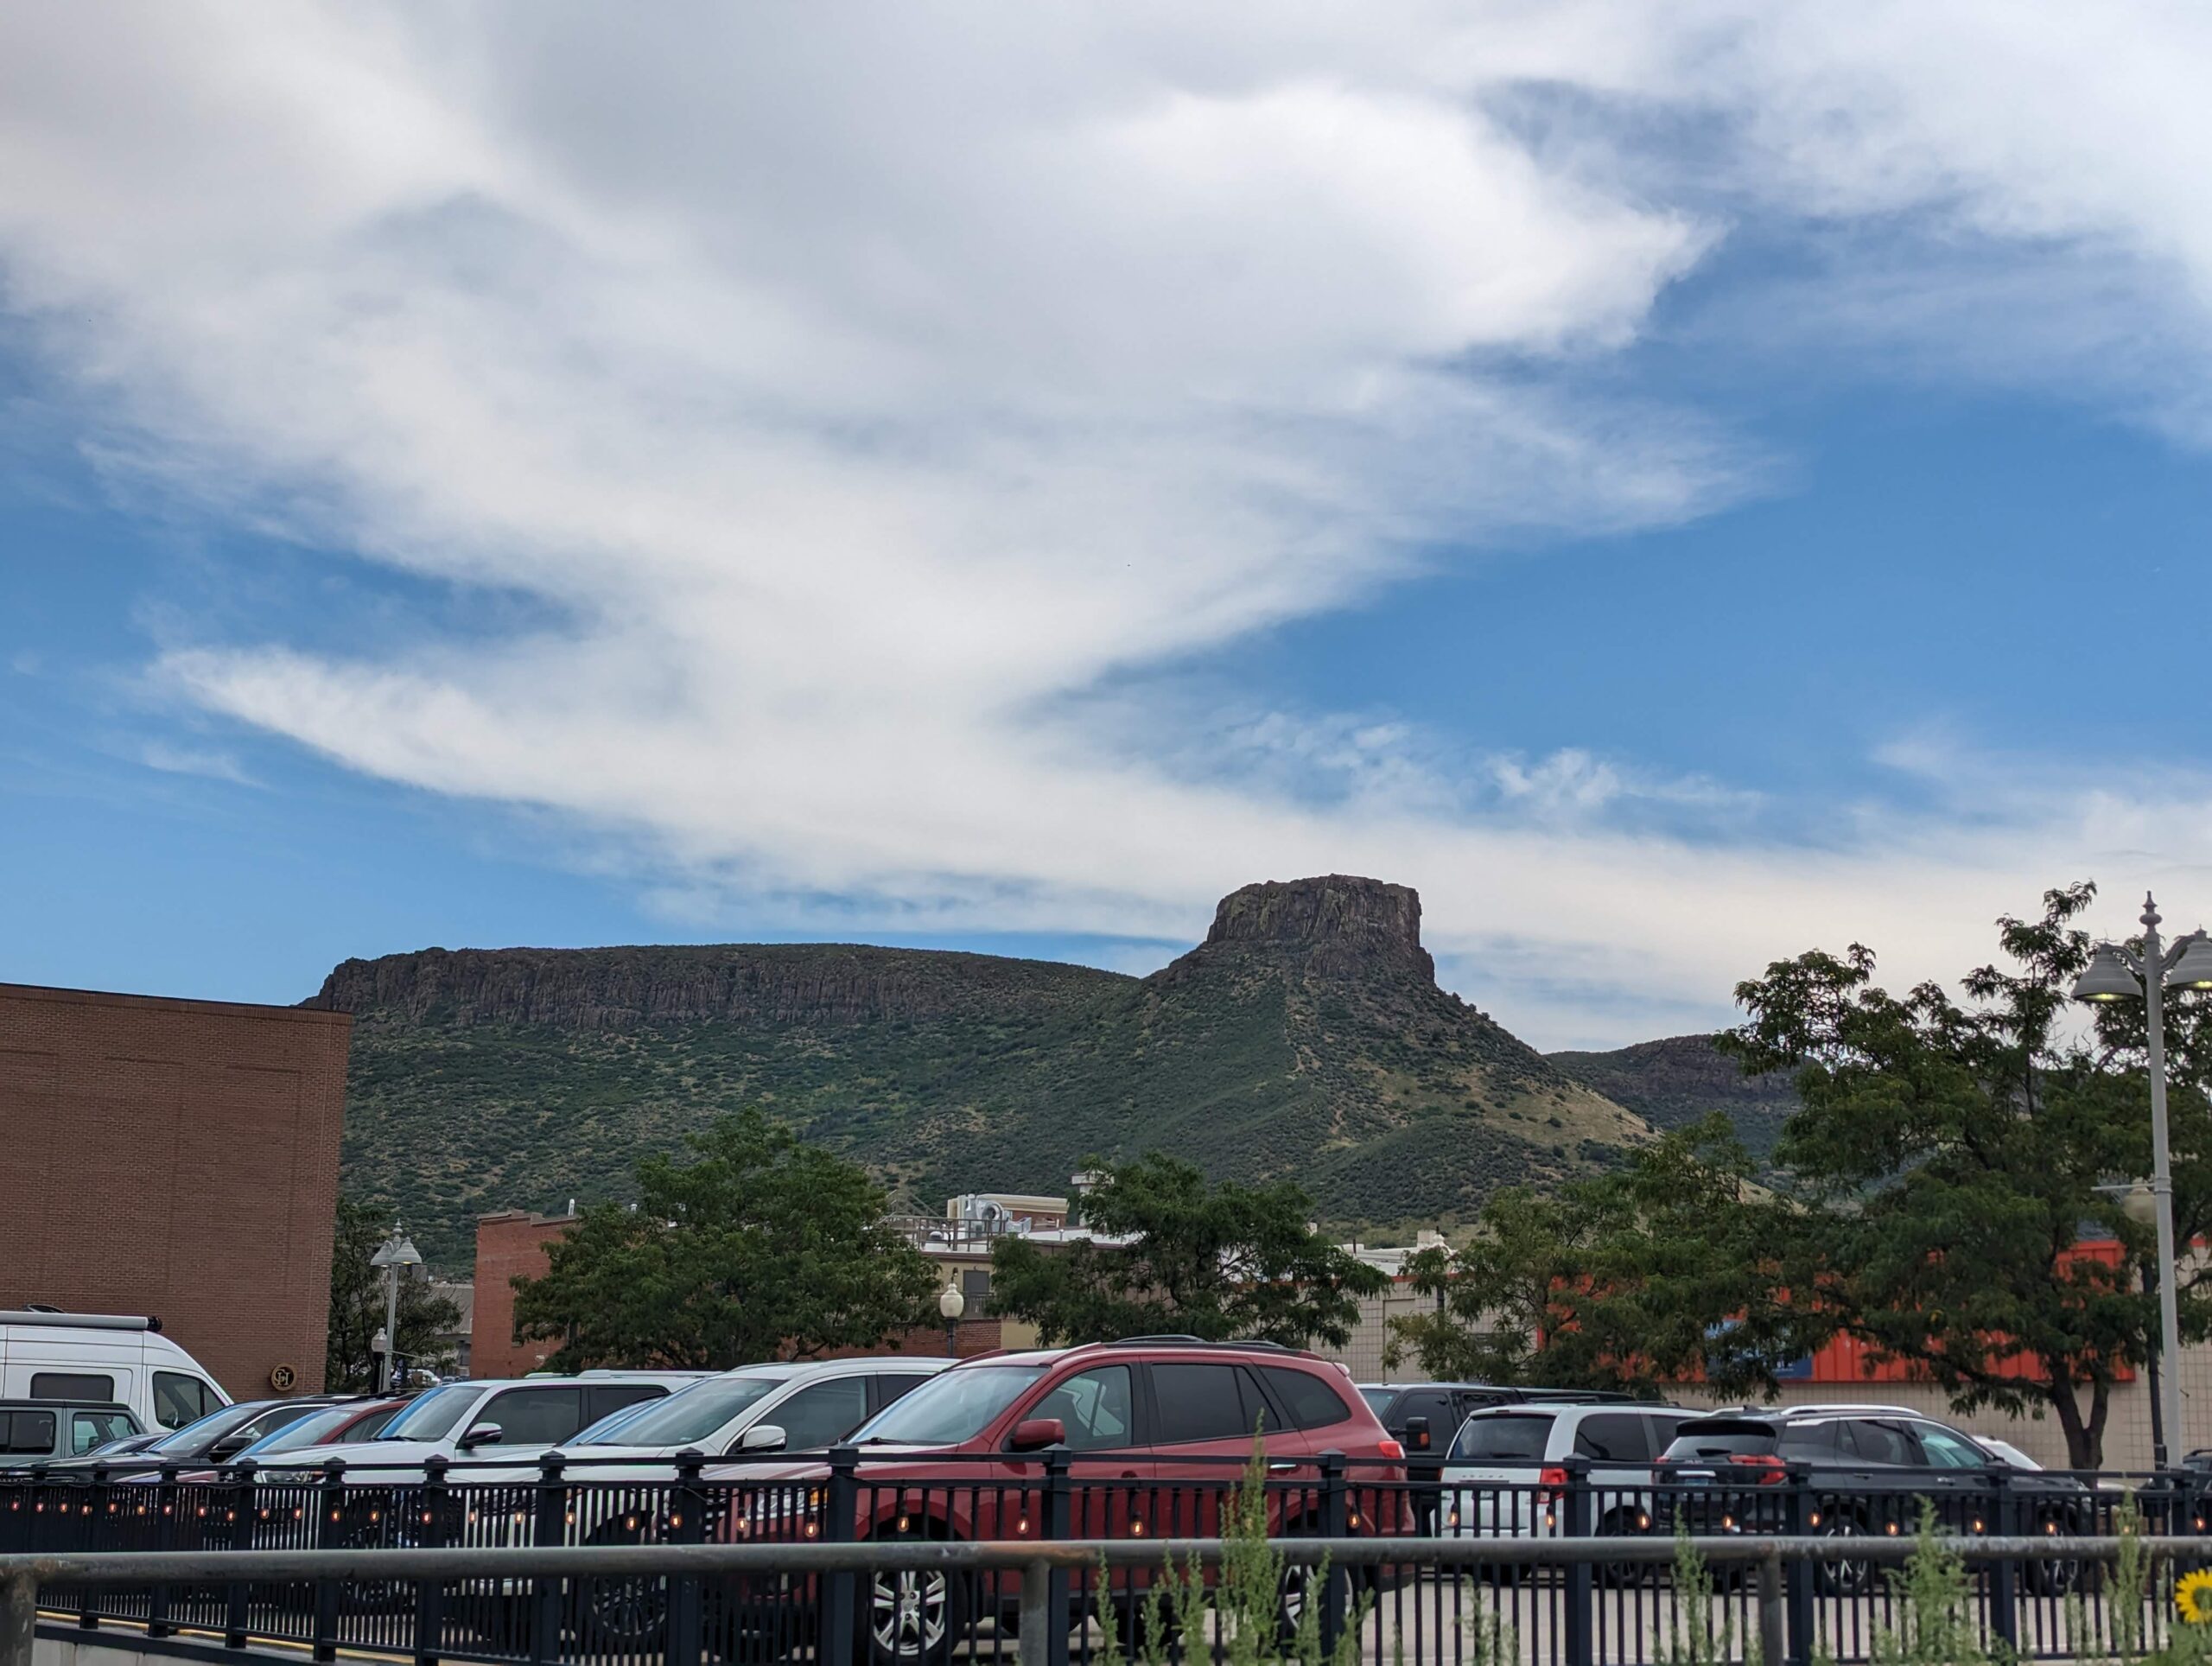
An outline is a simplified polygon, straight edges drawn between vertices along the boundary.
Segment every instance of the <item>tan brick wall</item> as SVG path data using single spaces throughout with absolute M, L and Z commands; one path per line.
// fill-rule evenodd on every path
M 323 1381 L 329 1277 L 350 1017 L 342 1014 L 0 984 L 0 1192 L 8 1216 L 0 1235 L 0 1307 L 41 1300 L 70 1311 L 151 1314 L 237 1398 L 265 1394 L 276 1365 L 292 1366 L 301 1391 L 320 1389 Z

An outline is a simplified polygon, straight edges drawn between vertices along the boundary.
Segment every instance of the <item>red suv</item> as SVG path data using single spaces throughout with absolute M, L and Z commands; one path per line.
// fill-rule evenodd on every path
M 857 1429 L 851 1537 L 984 1539 L 1217 1536 L 1224 1504 L 1250 1462 L 1255 1431 L 1264 1439 L 1271 1533 L 1321 1535 L 1329 1503 L 1327 1453 L 1343 1454 L 1344 1529 L 1353 1533 L 1411 1533 L 1402 1452 L 1342 1370 L 1312 1354 L 1259 1344 L 1211 1344 L 1184 1338 L 1144 1338 L 1062 1350 L 978 1356 L 930 1379 Z M 932 1574 L 886 1574 L 863 1584 L 855 1626 L 861 1654 L 882 1666 L 938 1662 L 963 1644 L 973 1620 L 986 1614 L 1009 1625 L 1019 1591 L 1014 1576 L 963 1580 Z M 733 1466 L 707 1474 L 735 1485 L 739 1496 L 721 1524 L 724 1536 L 740 1540 L 831 1537 L 825 1467 Z M 1047 1453 L 1065 1448 L 1065 1527 L 1054 1533 Z

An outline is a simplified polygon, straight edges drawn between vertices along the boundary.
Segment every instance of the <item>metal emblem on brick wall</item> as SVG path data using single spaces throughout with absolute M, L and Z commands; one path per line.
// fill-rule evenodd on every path
M 296 1371 L 291 1364 L 280 1363 L 272 1369 L 269 1376 L 269 1381 L 272 1389 L 281 1393 L 289 1391 L 296 1386 L 297 1380 Z

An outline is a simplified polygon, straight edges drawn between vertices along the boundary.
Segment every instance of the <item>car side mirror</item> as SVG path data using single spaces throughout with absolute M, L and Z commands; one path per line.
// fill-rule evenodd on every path
M 495 1423 L 481 1423 L 469 1429 L 459 1443 L 461 1449 L 466 1450 L 482 1446 L 499 1444 L 504 1437 L 503 1427 Z
M 1431 1447 L 1431 1432 L 1429 1420 L 1425 1416 L 1408 1417 L 1406 1426 L 1406 1445 L 1412 1450 L 1426 1451 Z
M 1066 1444 L 1065 1423 L 1058 1418 L 1035 1418 L 1024 1420 L 1017 1425 L 1008 1443 L 1009 1449 L 1017 1452 L 1038 1451 L 1053 1446 Z
M 770 1453 L 781 1451 L 787 1443 L 787 1432 L 783 1427 L 772 1424 L 757 1424 L 743 1431 L 739 1437 L 734 1448 L 738 1453 Z

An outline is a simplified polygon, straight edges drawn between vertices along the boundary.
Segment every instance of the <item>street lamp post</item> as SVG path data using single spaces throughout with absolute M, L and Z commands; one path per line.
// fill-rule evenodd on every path
M 398 1284 L 404 1269 L 422 1264 L 423 1257 L 396 1222 L 391 1232 L 371 1257 L 371 1264 L 383 1271 L 386 1285 L 386 1321 L 380 1335 L 383 1345 L 372 1345 L 378 1356 L 378 1392 L 385 1392 L 396 1386 L 394 1369 L 397 1363 Z
M 938 1307 L 945 1326 L 946 1354 L 949 1358 L 957 1356 L 957 1325 L 965 1309 L 965 1300 L 954 1275 L 941 1293 L 938 1300 Z
M 2151 1190 L 2155 1225 L 2161 1332 L 2157 1389 L 2159 1422 L 2171 1453 L 2187 1449 L 2179 1396 L 2177 1271 L 2168 1127 L 2166 1070 L 2164 1034 L 2164 989 L 2212 989 L 2212 943 L 2202 932 L 2184 935 L 2166 951 L 2157 929 L 2162 919 L 2148 893 L 2140 921 L 2145 929 L 2140 956 L 2113 944 L 2100 945 L 2071 991 L 2076 999 L 2101 1005 L 2137 997 L 2145 1000 L 2153 1166 Z

